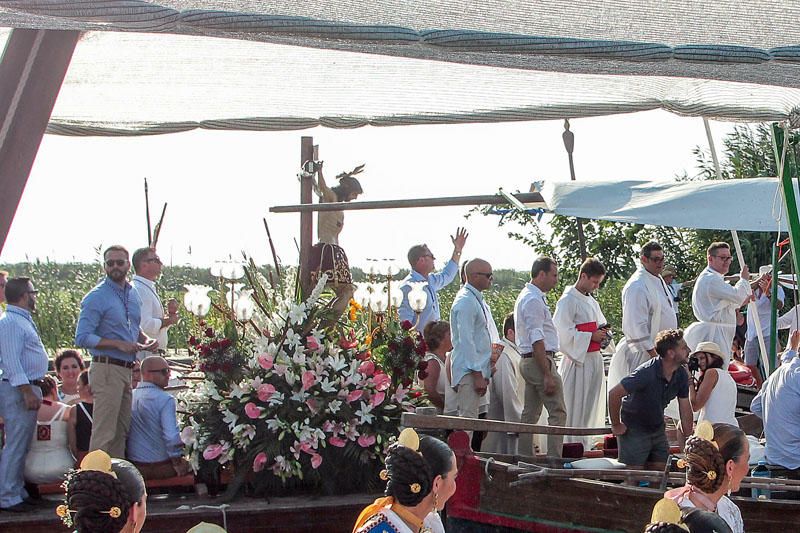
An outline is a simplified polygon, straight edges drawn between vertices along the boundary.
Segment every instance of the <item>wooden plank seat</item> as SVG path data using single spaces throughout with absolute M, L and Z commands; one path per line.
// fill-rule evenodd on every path
M 159 489 L 182 488 L 193 489 L 197 482 L 193 474 L 163 479 L 146 480 L 145 485 L 148 491 Z M 63 482 L 57 482 L 53 483 L 35 485 L 40 495 L 64 494 Z

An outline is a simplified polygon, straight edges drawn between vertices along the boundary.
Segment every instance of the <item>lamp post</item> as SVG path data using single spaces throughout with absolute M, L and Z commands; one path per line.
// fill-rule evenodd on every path
M 195 317 L 200 318 L 205 316 L 209 312 L 211 305 L 211 300 L 208 294 L 213 288 L 207 286 L 190 284 L 184 286 L 187 290 L 183 300 L 185 308 Z
M 429 284 L 426 282 L 409 282 L 411 289 L 408 295 L 409 304 L 412 310 L 414 311 L 416 318 L 414 326 L 416 327 L 419 323 L 421 312 L 426 308 L 428 295 L 424 288 Z
M 230 260 L 226 261 L 216 261 L 209 270 L 211 274 L 219 278 L 222 286 L 227 282 L 230 284 L 230 308 L 234 319 L 235 317 L 235 296 L 238 290 L 237 284 L 239 288 L 243 285 L 233 283 L 237 280 L 242 278 L 245 274 L 245 263 Z

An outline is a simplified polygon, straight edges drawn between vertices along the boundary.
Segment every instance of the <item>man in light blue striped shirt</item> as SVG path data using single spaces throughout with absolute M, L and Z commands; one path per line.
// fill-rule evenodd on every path
M 487 326 L 488 318 L 484 310 L 482 292 L 490 287 L 493 275 L 491 265 L 483 259 L 473 259 L 466 264 L 467 283 L 461 288 L 454 299 L 450 314 L 451 334 L 453 349 L 451 353 L 452 386 L 456 393 L 458 416 L 473 418 L 478 418 L 479 399 L 486 394 L 491 375 L 490 364 L 492 346 Z
M 5 442 L 0 459 L 0 510 L 11 512 L 26 512 L 36 508 L 30 503 L 28 494 L 24 487 L 24 464 L 36 426 L 37 412 L 42 400 L 41 390 L 38 386 L 48 369 L 48 357 L 30 313 L 35 310 L 37 293 L 29 278 L 11 278 L 6 284 L 5 293 L 8 303 L 6 312 L 0 319 L 0 417 L 4 419 L 5 429 Z

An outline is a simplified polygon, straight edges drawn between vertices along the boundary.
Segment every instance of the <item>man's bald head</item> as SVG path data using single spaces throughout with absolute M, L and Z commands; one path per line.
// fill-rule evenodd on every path
M 479 258 L 475 258 L 466 263 L 465 270 L 467 282 L 478 290 L 483 291 L 490 287 L 493 274 L 491 265 L 486 261 Z
M 170 374 L 169 365 L 165 358 L 157 355 L 153 355 L 144 358 L 141 362 L 141 373 L 142 381 L 152 383 L 162 388 L 166 387 L 169 380 Z

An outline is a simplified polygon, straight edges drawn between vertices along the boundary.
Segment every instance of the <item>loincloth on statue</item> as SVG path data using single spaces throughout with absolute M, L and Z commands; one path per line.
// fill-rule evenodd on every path
M 323 273 L 327 274 L 328 278 L 328 283 L 333 285 L 344 284 L 352 284 L 352 277 L 350 272 L 348 259 L 344 250 L 340 246 L 326 243 L 318 243 L 312 247 L 309 260 L 309 270 L 312 284 L 316 284 Z

